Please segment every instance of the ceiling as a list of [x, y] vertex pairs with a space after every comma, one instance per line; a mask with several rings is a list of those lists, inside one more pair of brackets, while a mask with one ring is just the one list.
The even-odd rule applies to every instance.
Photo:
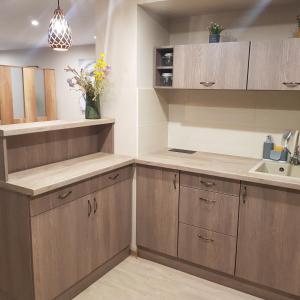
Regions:
[[[0, 50], [22, 49], [47, 46], [47, 34], [49, 23], [57, 6], [57, 0], [0, 0]], [[97, 0], [60, 0], [60, 5], [64, 12], [68, 20], [72, 30], [73, 38], [73, 45], [82, 45], [95, 43], [94, 37], [96, 32], [96, 13], [95, 4]], [[33, 19], [39, 21], [39, 26], [35, 27], [30, 24]]]
[[139, 0], [139, 4], [145, 8], [153, 12], [164, 16], [173, 17], [188, 16], [201, 14], [206, 13], [211, 13], [223, 11], [238, 10], [250, 9], [258, 5], [267, 6], [276, 6], [294, 4], [299, 4], [299, 11], [294, 13], [296, 14], [300, 12], [300, 0]]

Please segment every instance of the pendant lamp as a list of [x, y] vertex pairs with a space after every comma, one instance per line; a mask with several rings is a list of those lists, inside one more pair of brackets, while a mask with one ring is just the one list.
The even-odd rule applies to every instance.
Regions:
[[54, 11], [54, 15], [50, 22], [50, 24], [48, 32], [48, 42], [50, 47], [57, 51], [68, 51], [72, 44], [72, 36], [71, 29], [66, 19], [65, 18], [64, 14], [60, 7], [60, 1], [58, 0], [58, 6], [56, 10]]

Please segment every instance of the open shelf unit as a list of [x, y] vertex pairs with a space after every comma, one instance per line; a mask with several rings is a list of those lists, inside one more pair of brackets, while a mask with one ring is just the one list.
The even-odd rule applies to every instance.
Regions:
[[[173, 67], [173, 63], [174, 47], [170, 46], [165, 46], [167, 47], [163, 47], [155, 48], [155, 67], [154, 82], [154, 86], [159, 87], [168, 88], [172, 87]], [[170, 85], [165, 85], [163, 82], [163, 74], [171, 74], [171, 80]], [[170, 63], [166, 64], [164, 60], [164, 58], [166, 54], [172, 55], [172, 58], [170, 59]]]

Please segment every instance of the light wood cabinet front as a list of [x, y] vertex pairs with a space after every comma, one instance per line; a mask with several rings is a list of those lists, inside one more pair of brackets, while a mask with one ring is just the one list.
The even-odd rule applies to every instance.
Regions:
[[216, 270], [233, 275], [235, 266], [236, 242], [236, 238], [231, 236], [222, 234], [196, 227], [180, 223], [179, 228], [178, 257], [193, 263], [197, 264]]
[[253, 184], [247, 184], [242, 187], [245, 195], [241, 201], [240, 210], [238, 239], [237, 256], [236, 276], [250, 281], [295, 295], [300, 296], [300, 193], [271, 187], [266, 187]]
[[138, 245], [158, 252], [173, 256], [177, 256], [178, 215], [179, 187], [179, 172], [160, 168], [137, 166], [137, 243]]
[[127, 179], [109, 187], [105, 188], [94, 194], [93, 201], [93, 223], [92, 244], [91, 248], [92, 252], [92, 263], [94, 268], [96, 268], [130, 245], [131, 239], [131, 179]]
[[300, 90], [300, 39], [288, 39], [284, 40], [260, 41], [251, 42], [251, 46], [249, 68], [249, 76], [248, 89], [253, 90]]
[[35, 299], [44, 300], [48, 300], [53, 299], [84, 277], [92, 271], [91, 254], [91, 233], [93, 228], [91, 210], [92, 196], [86, 196], [60, 207], [34, 217], [31, 219], [33, 252], [33, 260], [35, 291]]
[[174, 55], [174, 78], [173, 87], [176, 88], [199, 89], [227, 89], [246, 90], [247, 84], [248, 65], [249, 53], [249, 42], [230, 42], [228, 43], [189, 45], [185, 45], [175, 46]]
[[191, 225], [197, 226], [220, 233], [235, 236], [237, 235], [238, 212], [239, 204], [239, 198], [234, 196], [211, 192], [193, 188], [181, 187], [180, 190], [180, 201], [179, 218], [180, 222]]

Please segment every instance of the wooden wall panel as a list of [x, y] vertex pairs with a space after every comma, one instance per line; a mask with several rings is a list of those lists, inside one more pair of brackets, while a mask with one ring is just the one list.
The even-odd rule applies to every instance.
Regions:
[[79, 128], [32, 134], [29, 134], [21, 136], [13, 136], [8, 138], [7, 141], [8, 169], [9, 173], [22, 170], [69, 159], [98, 152], [99, 152], [99, 141], [98, 143], [99, 129], [97, 126]]
[[99, 127], [99, 151], [101, 152], [110, 153], [114, 153], [114, 126], [113, 124], [109, 124], [104, 126]]
[[25, 106], [25, 121], [28, 122], [33, 122], [37, 121], [36, 100], [36, 84], [35, 75], [36, 69], [34, 68], [24, 68], [23, 71], [24, 90]]
[[47, 69], [45, 69], [44, 72], [45, 95], [45, 99], [46, 115], [48, 120], [56, 120], [57, 118], [56, 97], [56, 89], [55, 74], [55, 70]]
[[13, 105], [12, 84], [10, 67], [6, 66], [0, 66], [0, 116], [1, 124], [9, 124], [14, 123], [13, 116]]

